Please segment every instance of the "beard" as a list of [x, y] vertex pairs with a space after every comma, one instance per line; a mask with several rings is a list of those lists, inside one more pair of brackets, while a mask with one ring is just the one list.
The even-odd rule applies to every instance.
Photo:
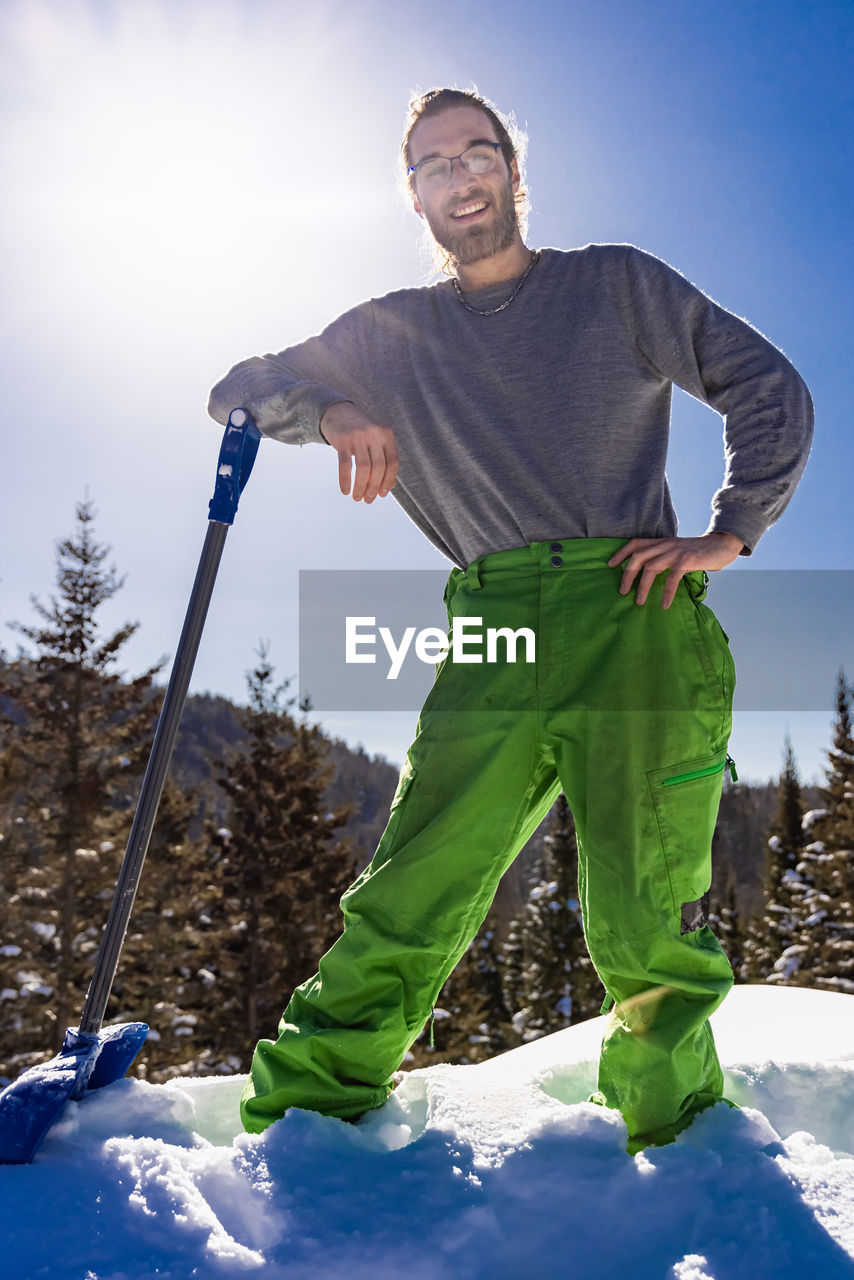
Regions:
[[[446, 251], [454, 267], [467, 266], [490, 257], [510, 246], [518, 230], [518, 220], [512, 183], [509, 179], [507, 185], [500, 193], [498, 200], [490, 200], [492, 216], [490, 223], [456, 229], [450, 214], [443, 218], [440, 223], [438, 218], [431, 220], [425, 210], [425, 216], [434, 239], [439, 246]], [[467, 202], [491, 198], [485, 193], [476, 191], [467, 196]]]

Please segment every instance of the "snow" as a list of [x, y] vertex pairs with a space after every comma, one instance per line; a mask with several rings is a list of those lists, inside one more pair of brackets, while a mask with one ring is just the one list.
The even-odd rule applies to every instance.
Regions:
[[720, 1105], [705, 1112], [671, 1145], [628, 1156], [622, 1117], [584, 1101], [595, 1086], [595, 1063], [605, 1019], [594, 1019], [473, 1067], [439, 1065], [407, 1074], [384, 1108], [352, 1125], [295, 1109], [259, 1137], [241, 1133], [236, 1113], [243, 1078], [182, 1078], [159, 1086], [128, 1079], [69, 1105], [31, 1166], [0, 1167], [5, 1280], [240, 1280], [258, 1274], [269, 1280], [565, 1280], [786, 1280], [854, 1278], [854, 999], [848, 995], [793, 988], [737, 987], [713, 1020], [730, 1096], [742, 1110]]
[[43, 983], [39, 974], [31, 971], [21, 970], [14, 975], [21, 995], [35, 995], [49, 997], [53, 994], [52, 988]]
[[802, 960], [808, 951], [804, 945], [794, 944], [784, 950], [774, 964], [774, 973], [787, 982], [792, 978], [799, 968]]
[[31, 930], [44, 941], [49, 941], [56, 935], [56, 924], [47, 924], [39, 922], [32, 922], [30, 925]]

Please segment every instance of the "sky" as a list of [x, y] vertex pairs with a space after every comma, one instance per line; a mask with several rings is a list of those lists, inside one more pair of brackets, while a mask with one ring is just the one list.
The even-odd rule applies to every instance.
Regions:
[[[254, 0], [1, 0], [0, 177], [6, 197], [0, 221], [4, 498], [0, 508], [0, 644], [14, 652], [15, 638], [2, 623], [31, 620], [29, 596], [51, 592], [55, 540], [72, 530], [76, 503], [88, 495], [126, 586], [104, 612], [105, 626], [140, 620], [122, 665], [133, 673], [174, 652], [204, 534], [221, 432], [204, 413], [208, 389], [236, 360], [293, 344], [366, 297], [430, 280], [418, 223], [399, 191], [397, 151], [408, 96], [437, 84], [475, 85], [527, 128], [532, 245], [568, 248], [596, 241], [632, 242], [670, 262], [713, 297], [761, 329], [792, 359], [813, 391], [817, 425], [813, 455], [792, 505], [749, 560], [725, 572], [800, 571], [780, 592], [799, 618], [815, 605], [798, 587], [814, 569], [838, 572], [816, 628], [825, 643], [810, 661], [826, 701], [809, 709], [787, 706], [786, 662], [777, 674], [780, 706], [757, 712], [738, 708], [732, 746], [743, 776], [763, 779], [778, 773], [787, 730], [806, 781], [821, 774], [838, 666], [854, 673], [854, 639], [832, 602], [852, 595], [851, 478], [854, 462], [848, 388], [854, 289], [852, 243], [854, 14], [848, 2], [793, 0], [627, 0], [486, 5], [446, 0], [402, 10], [396, 0], [294, 2]], [[241, 699], [259, 641], [266, 643], [281, 678], [298, 675], [298, 573], [310, 569], [441, 569], [447, 565], [389, 499], [368, 508], [339, 496], [334, 456], [322, 446], [291, 448], [266, 441], [226, 549], [192, 687]], [[721, 422], [717, 415], [678, 392], [668, 473], [684, 533], [701, 533], [722, 472]], [[328, 731], [400, 763], [416, 722], [413, 711], [323, 714]], [[766, 662], [785, 652], [789, 630], [784, 616]]]
[[176, 1079], [160, 1086], [128, 1078], [68, 1105], [31, 1165], [0, 1167], [4, 1277], [16, 1280], [190, 1280], [201, 1275], [216, 1280], [446, 1280], [567, 1280], [804, 1280], [851, 1280], [854, 1272], [854, 1051], [850, 995], [790, 988], [736, 987], [712, 1018], [728, 1096], [740, 1109], [719, 1104], [704, 1112], [671, 1145], [627, 1155], [625, 1123], [619, 1113], [589, 1103], [605, 1018], [593, 1019], [474, 1066], [436, 1065], [408, 1073], [384, 1106], [353, 1124], [294, 1109], [260, 1136], [240, 1133], [237, 1105], [245, 1077]]

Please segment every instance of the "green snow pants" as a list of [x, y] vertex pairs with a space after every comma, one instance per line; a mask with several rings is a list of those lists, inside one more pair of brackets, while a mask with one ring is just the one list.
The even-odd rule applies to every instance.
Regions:
[[320, 962], [318, 974], [297, 989], [283, 1015], [277, 1041], [259, 1042], [240, 1108], [246, 1129], [258, 1133], [294, 1106], [350, 1120], [385, 1101], [395, 1072], [430, 1014], [440, 990], [482, 923], [501, 877], [563, 788], [575, 819], [579, 846], [579, 897], [589, 952], [613, 1007], [603, 1037], [595, 1101], [622, 1112], [633, 1148], [670, 1139], [701, 1109], [722, 1098], [723, 1079], [708, 1020], [732, 985], [732, 968], [704, 919], [711, 878], [711, 843], [727, 757], [734, 669], [726, 637], [703, 600], [706, 578], [702, 571], [686, 574], [668, 611], [661, 608], [661, 579], [643, 606], [618, 591], [622, 571], [606, 563], [626, 539], [558, 539], [487, 556], [451, 573], [446, 594], [449, 617], [483, 619], [477, 630], [530, 628], [536, 636], [536, 661], [528, 664], [522, 642], [513, 662], [499, 637], [496, 662], [454, 662], [449, 654], [439, 665], [399, 781], [388, 824], [371, 863], [342, 898], [345, 931]]

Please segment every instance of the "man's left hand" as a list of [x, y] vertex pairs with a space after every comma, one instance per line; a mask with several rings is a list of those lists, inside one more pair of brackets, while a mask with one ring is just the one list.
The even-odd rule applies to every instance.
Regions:
[[712, 532], [698, 537], [632, 538], [608, 561], [609, 567], [625, 564], [619, 590], [621, 594], [628, 594], [639, 572], [640, 576], [635, 599], [638, 605], [644, 604], [654, 581], [658, 573], [667, 573], [662, 595], [662, 608], [668, 608], [674, 599], [679, 582], [686, 572], [697, 570], [715, 571], [724, 568], [736, 559], [744, 544], [737, 536], [724, 532]]

